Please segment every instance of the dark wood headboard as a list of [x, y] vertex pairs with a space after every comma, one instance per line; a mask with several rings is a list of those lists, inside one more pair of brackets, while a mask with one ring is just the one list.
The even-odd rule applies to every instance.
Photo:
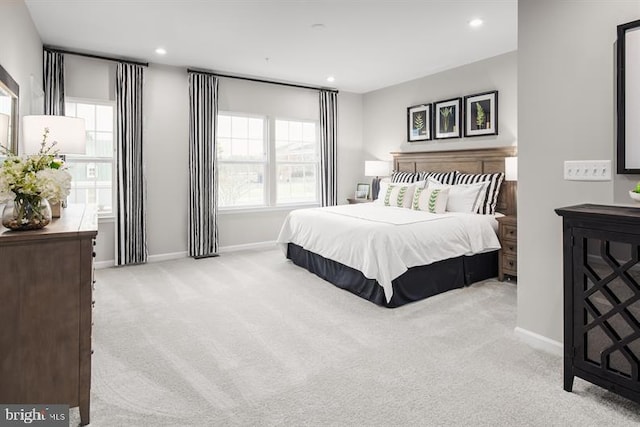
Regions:
[[[425, 171], [438, 172], [447, 172], [456, 170], [465, 173], [487, 173], [504, 172], [504, 158], [516, 156], [517, 147], [500, 147], [483, 149], [424, 152], [393, 152], [394, 171], [413, 172]], [[516, 189], [516, 181], [503, 181], [496, 210], [506, 214], [515, 214], [517, 210]]]

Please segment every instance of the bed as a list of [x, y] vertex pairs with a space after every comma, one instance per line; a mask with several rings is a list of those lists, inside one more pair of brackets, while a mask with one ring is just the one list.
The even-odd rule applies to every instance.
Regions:
[[[433, 214], [399, 207], [387, 207], [372, 203], [294, 211], [286, 219], [278, 239], [289, 260], [339, 287], [383, 307], [394, 308], [450, 290], [460, 288], [497, 275], [499, 243], [496, 234], [497, 225], [493, 215], [462, 214], [456, 213]], [[421, 171], [440, 172], [458, 171], [468, 174], [482, 174], [504, 172], [504, 158], [515, 155], [515, 146], [493, 149], [419, 153], [394, 153], [394, 170], [413, 173]], [[511, 214], [515, 212], [515, 183], [503, 181], [496, 206], [496, 212]]]

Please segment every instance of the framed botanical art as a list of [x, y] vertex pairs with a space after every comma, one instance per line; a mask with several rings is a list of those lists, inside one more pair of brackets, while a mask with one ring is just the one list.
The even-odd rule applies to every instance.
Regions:
[[465, 127], [464, 136], [468, 137], [490, 135], [498, 135], [498, 91], [491, 91], [464, 97], [465, 107]]
[[439, 101], [434, 103], [434, 138], [436, 139], [461, 138], [461, 122], [462, 98], [455, 98], [453, 99]]
[[422, 104], [407, 108], [407, 138], [409, 142], [431, 140], [431, 104]]
[[355, 198], [358, 199], [368, 199], [369, 197], [370, 188], [370, 184], [360, 183], [358, 183], [356, 189], [355, 194]]

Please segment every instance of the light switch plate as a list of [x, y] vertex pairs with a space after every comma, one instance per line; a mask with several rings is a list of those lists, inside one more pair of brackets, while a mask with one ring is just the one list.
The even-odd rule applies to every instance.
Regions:
[[611, 160], [590, 160], [588, 161], [564, 161], [564, 180], [589, 181], [611, 181]]

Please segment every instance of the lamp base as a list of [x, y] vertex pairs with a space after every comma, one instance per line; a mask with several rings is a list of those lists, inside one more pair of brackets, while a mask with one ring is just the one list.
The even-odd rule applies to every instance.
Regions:
[[376, 177], [372, 179], [371, 190], [371, 198], [372, 200], [376, 200], [378, 198], [378, 194], [380, 189], [380, 177]]

